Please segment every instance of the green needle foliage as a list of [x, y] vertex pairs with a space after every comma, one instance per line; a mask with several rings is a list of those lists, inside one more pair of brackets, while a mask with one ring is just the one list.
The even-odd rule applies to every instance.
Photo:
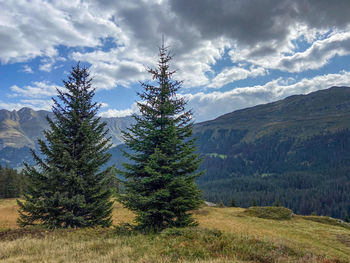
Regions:
[[96, 117], [100, 105], [92, 101], [95, 91], [91, 84], [91, 79], [86, 68], [80, 67], [78, 63], [77, 66], [72, 68], [68, 81], [63, 81], [65, 90], [58, 90], [58, 99], [53, 98], [54, 104], [53, 108], [54, 119], [47, 118], [51, 129], [44, 131], [47, 142], [38, 139], [40, 150], [44, 158], [39, 157], [33, 150], [32, 152], [38, 167], [30, 167], [25, 163], [25, 174], [30, 181], [23, 202], [18, 200], [20, 216], [18, 222], [20, 226], [39, 224], [52, 228], [103, 226], [106, 227], [111, 225], [112, 202], [110, 200], [111, 192], [108, 186], [113, 170], [113, 166], [102, 171], [100, 167], [109, 160], [110, 154], [106, 152], [111, 146], [110, 138], [105, 138], [108, 132], [105, 128], [106, 123], [100, 123], [100, 117]]
[[123, 154], [130, 160], [130, 163], [123, 163], [124, 170], [119, 172], [127, 179], [124, 183], [125, 189], [125, 194], [120, 196], [120, 201], [128, 208], [137, 214], [136, 220], [140, 228], [147, 231], [159, 231], [168, 227], [181, 227], [191, 225], [195, 223], [189, 211], [198, 208], [201, 203], [201, 195], [194, 181], [201, 173], [197, 172], [201, 160], [195, 152], [196, 148], [194, 146], [195, 140], [191, 139], [193, 123], [191, 111], [185, 111], [186, 100], [177, 97], [176, 93], [181, 86], [182, 82], [172, 80], [172, 76], [176, 71], [169, 71], [169, 62], [172, 58], [164, 44], [159, 50], [158, 69], [147, 69], [157, 84], [157, 86], [141, 83], [144, 89], [142, 93], [138, 93], [141, 99], [138, 105], [142, 116], [134, 115], [136, 123], [124, 133], [125, 142], [130, 151]]

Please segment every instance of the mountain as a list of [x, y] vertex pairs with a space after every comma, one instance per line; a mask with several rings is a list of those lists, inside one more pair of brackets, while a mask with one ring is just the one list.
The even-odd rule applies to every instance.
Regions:
[[[9, 111], [2, 109], [0, 112], [0, 165], [7, 166], [15, 168], [22, 167], [24, 161], [30, 164], [33, 164], [33, 160], [30, 151], [31, 148], [37, 149], [37, 139], [44, 139], [43, 131], [48, 128], [48, 124], [46, 120], [46, 116], [53, 117], [52, 112], [44, 111], [35, 111], [29, 108], [23, 108], [19, 110]], [[123, 142], [121, 134], [121, 130], [125, 130], [133, 121], [133, 119], [130, 115], [126, 117], [101, 118], [102, 121], [105, 121], [114, 146], [122, 144]]]
[[332, 88], [318, 91], [305, 95], [295, 95], [279, 101], [236, 111], [221, 116], [214, 120], [200, 123], [195, 126], [195, 133], [201, 134], [205, 133], [212, 138], [217, 138], [228, 132], [241, 135], [240, 140], [247, 142], [251, 142], [264, 136], [278, 133], [286, 137], [290, 137], [303, 139], [316, 134], [321, 134], [325, 132], [334, 132], [340, 129], [350, 128], [350, 87], [332, 87]]
[[350, 155], [350, 87], [334, 87], [311, 93], [307, 95], [295, 95], [279, 101], [233, 112], [222, 116], [214, 120], [197, 124], [194, 129], [195, 135], [198, 139], [198, 151], [205, 157], [201, 168], [207, 172], [197, 180], [199, 187], [204, 190], [205, 199], [214, 202], [222, 201], [228, 205], [233, 200], [240, 206], [246, 207], [253, 204], [264, 205], [280, 204], [288, 207], [297, 213], [308, 214], [315, 212], [319, 214], [343, 218], [350, 214]]
[[21, 110], [12, 112], [5, 110], [0, 110], [0, 150], [8, 146], [9, 147], [19, 148], [27, 146], [28, 147], [35, 147], [35, 140], [38, 138], [42, 138], [42, 130], [47, 127], [45, 116], [49, 113], [44, 111], [35, 111], [29, 108], [22, 108]]
[[[48, 128], [48, 124], [46, 120], [46, 116], [53, 117], [53, 113], [46, 111], [35, 111], [29, 108], [23, 108], [18, 111], [14, 110], [15, 111], [0, 110], [0, 150], [6, 147], [19, 148], [26, 147], [35, 148], [38, 138], [44, 139], [43, 130]], [[102, 118], [107, 124], [113, 144], [116, 145], [123, 143], [121, 136], [121, 130], [123, 130], [133, 122], [133, 118], [129, 116], [126, 117]]]

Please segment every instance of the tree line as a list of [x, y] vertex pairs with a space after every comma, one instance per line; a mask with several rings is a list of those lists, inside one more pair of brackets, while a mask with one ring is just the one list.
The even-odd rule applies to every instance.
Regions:
[[18, 172], [14, 169], [9, 168], [5, 166], [5, 167], [0, 166], [0, 198], [16, 198], [20, 196], [24, 193], [25, 189], [25, 178], [21, 172]]
[[[218, 203], [221, 199], [225, 205], [229, 205], [233, 199], [237, 206], [246, 207], [251, 206], [254, 202], [258, 205], [272, 205], [277, 202], [299, 214], [307, 214], [314, 213], [344, 219], [350, 215], [350, 198], [349, 194], [350, 188], [350, 160], [348, 156], [350, 149], [350, 130], [344, 129], [331, 133], [327, 133], [313, 136], [301, 141], [278, 134], [263, 137], [251, 143], [240, 143], [220, 153], [225, 154], [225, 158], [208, 154], [201, 165], [201, 169], [206, 169], [206, 174], [197, 179], [197, 183], [204, 192], [204, 199]], [[207, 144], [208, 151], [213, 151], [215, 145]], [[204, 144], [203, 141], [209, 136], [199, 138], [200, 145]]]

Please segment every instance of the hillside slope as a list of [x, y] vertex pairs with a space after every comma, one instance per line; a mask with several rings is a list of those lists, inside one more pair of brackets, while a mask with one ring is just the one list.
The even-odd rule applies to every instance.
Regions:
[[[294, 95], [282, 100], [236, 111], [221, 116], [213, 120], [196, 124], [194, 134], [201, 136], [205, 134], [208, 139], [216, 140], [225, 135], [232, 135], [227, 137], [234, 138], [236, 142], [252, 142], [265, 136], [270, 136], [276, 134], [280, 134], [283, 138], [287, 138], [291, 137], [301, 139], [305, 139], [311, 136], [331, 132], [335, 132], [341, 129], [350, 128], [350, 87], [333, 87], [328, 89], [318, 91], [305, 95]], [[218, 150], [226, 153], [226, 148], [222, 148]], [[203, 145], [199, 144], [202, 150]]]
[[166, 230], [159, 234], [147, 235], [131, 231], [124, 224], [133, 224], [133, 214], [119, 204], [115, 204], [113, 215], [113, 222], [118, 228], [99, 229], [73, 229], [49, 231], [42, 229], [18, 229], [15, 222], [17, 215], [15, 200], [0, 200], [0, 253], [2, 262], [122, 262], [261, 262], [265, 262], [343, 263], [350, 262], [350, 233], [349, 226], [343, 223], [331, 224], [322, 217], [306, 217], [295, 215], [289, 220], [279, 220], [265, 219], [247, 215], [243, 208], [226, 208], [204, 207], [195, 212], [195, 217], [199, 224], [198, 228], [172, 229]]

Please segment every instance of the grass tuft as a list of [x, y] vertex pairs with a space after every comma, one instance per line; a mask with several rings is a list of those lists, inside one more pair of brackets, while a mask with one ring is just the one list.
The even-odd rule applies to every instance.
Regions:
[[308, 220], [324, 224], [326, 224], [330, 225], [343, 227], [350, 230], [350, 223], [345, 222], [339, 219], [332, 218], [327, 216], [299, 216], [306, 220]]

